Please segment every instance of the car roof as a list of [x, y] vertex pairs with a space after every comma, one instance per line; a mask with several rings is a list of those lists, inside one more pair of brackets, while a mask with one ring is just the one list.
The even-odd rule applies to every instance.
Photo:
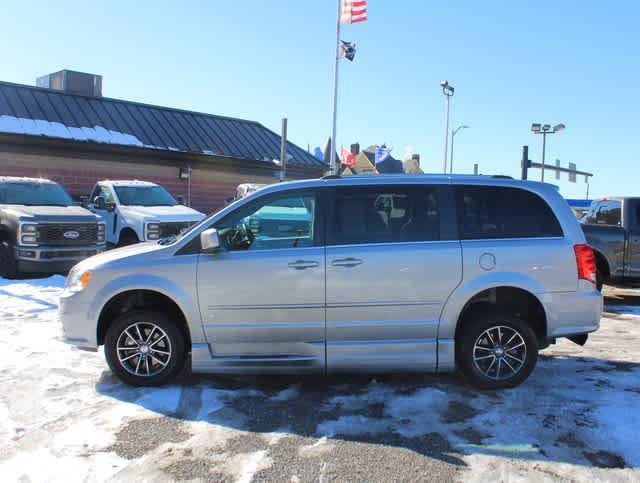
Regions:
[[488, 186], [508, 186], [522, 188], [537, 192], [544, 192], [550, 190], [557, 191], [557, 187], [551, 184], [534, 181], [517, 180], [510, 177], [498, 175], [458, 175], [428, 174], [371, 174], [367, 175], [349, 175], [343, 176], [337, 175], [327, 176], [323, 178], [292, 181], [272, 184], [260, 189], [261, 193], [273, 192], [287, 189], [306, 188], [328, 186], [360, 186], [394, 184], [456, 184]]

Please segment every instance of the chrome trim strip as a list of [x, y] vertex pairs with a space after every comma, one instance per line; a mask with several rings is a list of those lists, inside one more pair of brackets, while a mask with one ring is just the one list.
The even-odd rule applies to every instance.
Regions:
[[391, 327], [399, 325], [438, 325], [440, 320], [393, 320], [389, 321], [383, 320], [381, 321], [327, 321], [326, 324], [327, 328], [359, 327], [364, 326], [389, 326]]
[[209, 310], [255, 310], [278, 309], [298, 309], [319, 308], [323, 308], [326, 306], [323, 304], [274, 304], [272, 305], [211, 305], [206, 308]]
[[394, 340], [367, 340], [361, 341], [357, 340], [349, 341], [327, 341], [327, 348], [332, 347], [355, 346], [376, 346], [399, 345], [416, 345], [435, 344], [438, 340], [435, 338], [429, 338], [425, 339]]
[[209, 324], [205, 325], [205, 328], [210, 329], [266, 329], [280, 329], [304, 327], [315, 328], [325, 328], [325, 322], [294, 322], [292, 323], [246, 323], [230, 324]]
[[423, 306], [421, 305], [429, 306], [438, 305], [441, 303], [438, 301], [419, 301], [415, 302], [393, 301], [387, 301], [379, 302], [359, 302], [337, 303], [331, 303], [327, 304], [327, 308], [339, 308], [362, 307], [386, 307], [409, 306]]

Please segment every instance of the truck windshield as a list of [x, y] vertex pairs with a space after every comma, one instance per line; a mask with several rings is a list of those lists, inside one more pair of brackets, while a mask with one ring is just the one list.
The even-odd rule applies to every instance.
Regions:
[[23, 182], [18, 182], [0, 183], [0, 204], [24, 205], [37, 206], [69, 206], [73, 204], [73, 201], [69, 194], [58, 184], [54, 183], [48, 183], [30, 182], [27, 181]]
[[115, 190], [122, 205], [151, 206], [174, 206], [178, 203], [163, 187], [157, 186], [116, 186]]

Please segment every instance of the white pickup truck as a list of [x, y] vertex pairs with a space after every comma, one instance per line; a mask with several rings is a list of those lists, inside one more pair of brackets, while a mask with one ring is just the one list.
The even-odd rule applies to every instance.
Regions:
[[88, 208], [93, 212], [102, 216], [106, 224], [106, 240], [109, 245], [124, 246], [139, 242], [156, 240], [178, 234], [193, 224], [203, 219], [205, 215], [193, 209], [180, 204], [161, 186], [150, 182], [134, 180], [105, 180], [97, 183], [94, 187], [88, 200]]

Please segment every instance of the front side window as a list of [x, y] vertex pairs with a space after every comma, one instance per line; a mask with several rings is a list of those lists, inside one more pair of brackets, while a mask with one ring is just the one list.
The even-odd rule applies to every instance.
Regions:
[[440, 226], [437, 191], [434, 187], [420, 186], [416, 187], [406, 186], [376, 186], [374, 187], [348, 187], [336, 189], [333, 207], [333, 239], [330, 243], [338, 245], [353, 244], [408, 242], [431, 241], [440, 240]]
[[243, 206], [216, 223], [215, 227], [218, 231], [224, 247], [229, 251], [311, 247], [316, 244], [317, 195], [314, 191], [280, 193], [261, 197]]
[[9, 182], [0, 184], [0, 204], [30, 205], [33, 206], [69, 206], [73, 204], [73, 201], [69, 194], [57, 183], [43, 183], [26, 181], [24, 182]]
[[559, 237], [563, 236], [562, 230], [558, 221], [551, 209], [541, 197], [531, 192], [522, 189], [505, 187], [473, 186], [458, 186], [456, 192], [460, 237], [467, 240], [474, 239], [551, 237]]
[[173, 206], [177, 205], [177, 201], [161, 186], [156, 185], [154, 186], [116, 186], [115, 191], [122, 205], [149, 206]]
[[97, 197], [102, 197], [106, 203], [114, 203], [114, 198], [112, 193], [107, 187], [99, 185], [96, 188], [92, 196], [91, 201], [95, 204]]

